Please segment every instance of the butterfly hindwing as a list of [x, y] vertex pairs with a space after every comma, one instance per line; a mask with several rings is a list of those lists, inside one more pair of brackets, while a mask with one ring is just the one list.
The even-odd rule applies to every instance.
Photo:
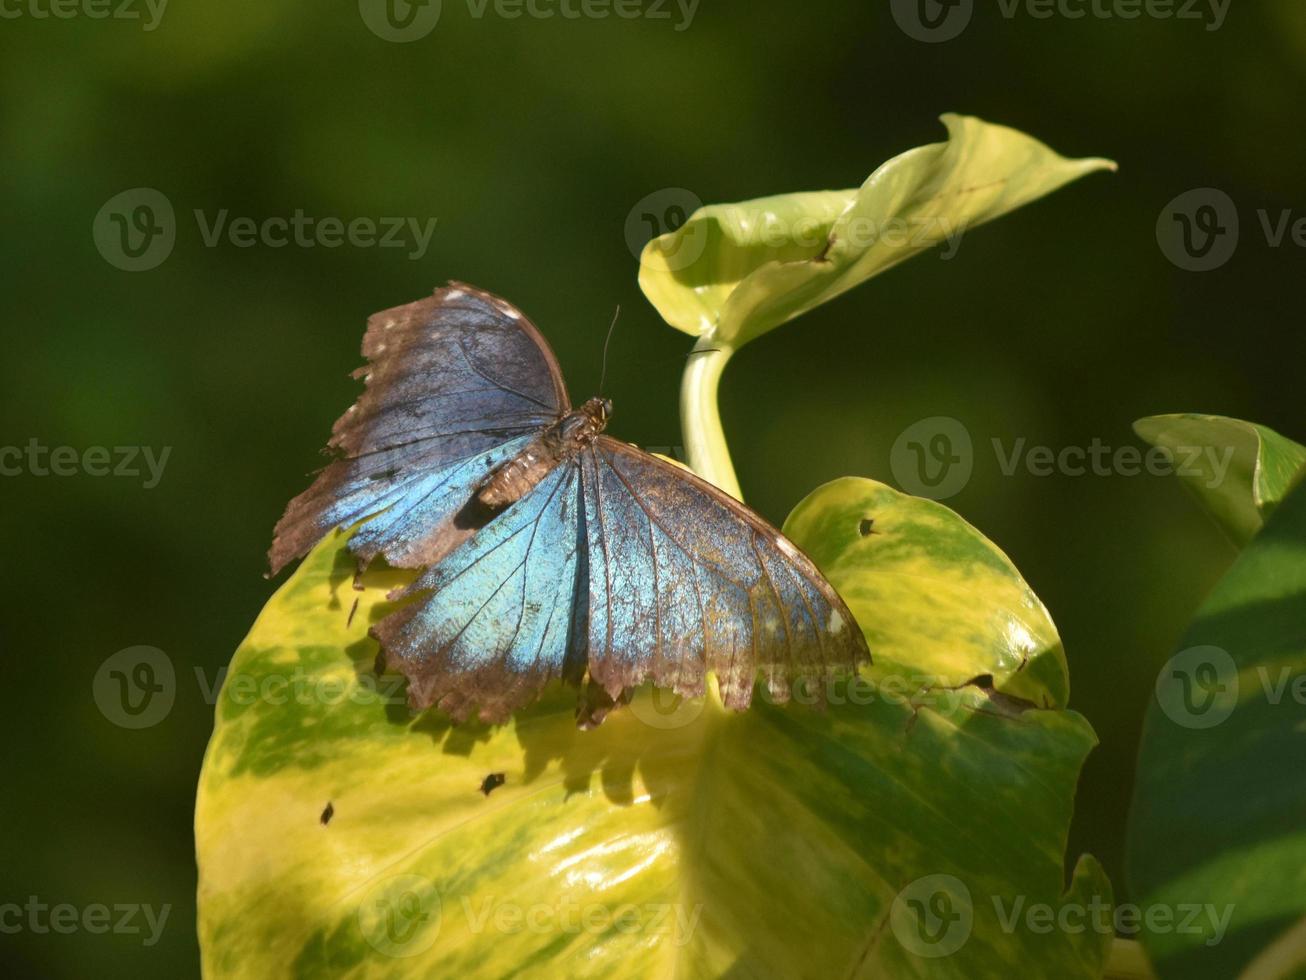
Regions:
[[367, 384], [357, 403], [336, 422], [327, 450], [337, 456], [319, 475], [311, 487], [292, 501], [277, 527], [269, 559], [274, 573], [336, 527], [349, 526], [377, 514], [349, 544], [363, 566], [380, 553], [394, 566], [419, 567], [433, 563], [469, 537], [473, 527], [459, 527], [454, 518], [485, 474], [513, 456], [526, 440], [570, 409], [557, 361], [537, 329], [509, 303], [473, 287], [454, 283], [429, 298], [372, 315], [362, 346], [368, 364], [358, 372]]
[[484, 720], [503, 721], [512, 710], [530, 701], [547, 682], [558, 677], [576, 681], [583, 675], [583, 627], [586, 605], [579, 468], [573, 461], [557, 466], [535, 488], [438, 565], [428, 570], [396, 598], [415, 597], [412, 602], [381, 620], [372, 630], [386, 653], [387, 663], [409, 677], [409, 703], [422, 708], [434, 705], [459, 718], [474, 704]]
[[725, 704], [741, 709], [750, 703], [754, 680], [760, 672], [775, 700], [786, 702], [799, 679], [822, 679], [870, 660], [865, 640], [842, 600], [803, 552], [741, 504], [688, 471], [603, 435], [582, 454], [589, 573], [588, 672], [613, 697], [647, 679], [687, 696], [702, 694], [705, 669], [716, 673]]

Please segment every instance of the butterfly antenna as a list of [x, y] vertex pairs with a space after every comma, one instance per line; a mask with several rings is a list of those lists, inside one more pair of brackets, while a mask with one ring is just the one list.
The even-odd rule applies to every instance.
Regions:
[[606, 337], [603, 351], [601, 376], [598, 394], [602, 397], [606, 376], [608, 357], [608, 352], [613, 333], [621, 311], [620, 305], [618, 305]]

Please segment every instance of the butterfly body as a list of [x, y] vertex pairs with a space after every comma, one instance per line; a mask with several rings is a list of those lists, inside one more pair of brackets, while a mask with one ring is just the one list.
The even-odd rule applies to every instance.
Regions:
[[569, 413], [547, 428], [513, 458], [492, 472], [476, 493], [478, 501], [489, 510], [500, 510], [522, 498], [536, 486], [556, 467], [572, 460], [604, 430], [612, 410], [611, 401], [593, 397], [578, 410]]
[[392, 598], [408, 600], [371, 627], [387, 666], [406, 674], [413, 708], [438, 707], [455, 717], [501, 722], [555, 679], [586, 687], [579, 721], [592, 724], [646, 680], [687, 697], [702, 695], [711, 671], [727, 707], [746, 709], [759, 678], [775, 701], [786, 702], [798, 682], [821, 681], [870, 661], [866, 642], [846, 606], [806, 555], [753, 512], [692, 473], [605, 434], [612, 403], [596, 397], [573, 411], [555, 358], [539, 331], [511, 304], [476, 288], [454, 282], [431, 297], [372, 316], [363, 342], [365, 391], [335, 425], [328, 449], [336, 456], [278, 522], [269, 559], [274, 573], [334, 528], [357, 526], [348, 543], [362, 569], [379, 556], [393, 566], [420, 570], [414, 582]]

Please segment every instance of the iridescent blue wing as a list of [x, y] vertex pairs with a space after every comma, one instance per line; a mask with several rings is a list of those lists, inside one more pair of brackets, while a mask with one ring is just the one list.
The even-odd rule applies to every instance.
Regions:
[[602, 436], [576, 459], [561, 464], [528, 494], [394, 598], [409, 601], [371, 628], [389, 665], [409, 677], [409, 703], [415, 708], [438, 707], [460, 721], [475, 710], [483, 720], [501, 722], [554, 678], [591, 684], [583, 711], [597, 721], [613, 702], [647, 679], [689, 697], [703, 694], [706, 671], [715, 672], [726, 705], [747, 708], [759, 673], [777, 702], [787, 701], [798, 681], [821, 681], [870, 660], [865, 641], [847, 607], [804, 554], [751, 511], [692, 474], [615, 440]]
[[725, 705], [747, 708], [759, 673], [777, 702], [788, 701], [796, 682], [826, 679], [871, 660], [865, 640], [845, 604], [806, 555], [752, 511], [690, 472], [603, 435], [581, 457], [588, 563], [589, 604], [587, 665], [589, 678], [615, 697], [646, 680], [689, 697], [703, 694], [705, 670], [716, 674]]
[[584, 568], [583, 508], [579, 468], [573, 460], [555, 467], [531, 492], [492, 521], [465, 544], [395, 597], [413, 599], [372, 627], [372, 635], [380, 642], [388, 665], [409, 678], [409, 702], [418, 709], [435, 705], [455, 718], [464, 719], [475, 706], [485, 721], [503, 722], [514, 709], [532, 700], [547, 682], [558, 677], [578, 682], [584, 675], [584, 620], [588, 599]]
[[327, 450], [338, 457], [320, 472], [310, 488], [291, 502], [276, 529], [269, 559], [273, 574], [305, 553], [328, 532], [373, 517], [355, 533], [348, 544], [364, 568], [378, 553], [400, 568], [432, 565], [474, 534], [476, 523], [458, 516], [484, 474], [514, 456], [534, 434], [570, 409], [560, 369], [544, 338], [520, 312], [497, 297], [464, 284], [452, 283], [429, 298], [372, 315], [362, 345], [368, 364], [358, 372], [367, 385], [359, 400], [335, 424]]

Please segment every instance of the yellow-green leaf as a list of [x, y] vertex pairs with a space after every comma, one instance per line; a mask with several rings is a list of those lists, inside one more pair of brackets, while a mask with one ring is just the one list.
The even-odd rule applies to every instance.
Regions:
[[803, 545], [842, 596], [864, 632], [875, 661], [874, 671], [884, 673], [915, 671], [939, 686], [958, 686], [982, 674], [992, 675], [996, 688], [1041, 705], [1060, 706], [1068, 701], [1069, 679], [1063, 647], [1049, 613], [1004, 553], [969, 523], [941, 503], [905, 494], [872, 480], [848, 477], [823, 485], [798, 504], [785, 523], [784, 532]]
[[943, 243], [955, 247], [966, 232], [1094, 171], [1115, 167], [1104, 159], [1067, 160], [1024, 133], [967, 116], [943, 115], [949, 140], [909, 150], [884, 164], [858, 189], [790, 194], [701, 208], [678, 230], [650, 241], [641, 257], [640, 286], [665, 320], [682, 331], [734, 349], [906, 259]]
[[[867, 977], [1099, 976], [1109, 947], [1109, 886], [1096, 862], [1082, 858], [1064, 895], [1064, 844], [1079, 767], [1095, 739], [1086, 721], [1069, 711], [1037, 709], [980, 684], [899, 693], [873, 673], [831, 693], [828, 709], [758, 702], [745, 713], [727, 712], [716, 698], [680, 703], [645, 689], [595, 731], [576, 730], [573, 693], [554, 689], [504, 727], [452, 727], [436, 712], [411, 718], [400, 689], [372, 674], [377, 648], [366, 634], [402, 574], [369, 576], [354, 590], [351, 559], [339, 534], [318, 547], [266, 607], [230, 665], [201, 779], [196, 813], [201, 943], [207, 977], [702, 978], [745, 976], [794, 978]], [[1085, 917], [1083, 930], [1044, 932], [1036, 909]], [[972, 672], [999, 671], [996, 643], [974, 643]], [[961, 576], [972, 574], [975, 556], [967, 546], [956, 553]], [[946, 547], [926, 559], [947, 565], [955, 556]], [[978, 615], [973, 626], [982, 633], [998, 621]]]
[[1165, 450], [1177, 475], [1206, 507], [1236, 545], [1243, 546], [1262, 528], [1264, 522], [1306, 469], [1306, 448], [1261, 425], [1222, 416], [1194, 414], [1173, 414], [1143, 418], [1133, 425], [1142, 439]]

